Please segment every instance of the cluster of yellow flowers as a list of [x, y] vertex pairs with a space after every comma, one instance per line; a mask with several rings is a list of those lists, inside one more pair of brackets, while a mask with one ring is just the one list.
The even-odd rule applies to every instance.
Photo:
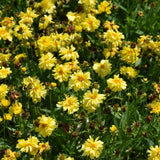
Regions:
[[[134, 45], [128, 41], [124, 41], [125, 37], [119, 30], [119, 26], [112, 21], [106, 20], [102, 22], [99, 18], [101, 14], [111, 14], [112, 2], [104, 0], [100, 2], [96, 0], [77, 0], [78, 8], [74, 12], [67, 9], [66, 15], [58, 18], [66, 20], [56, 20], [57, 12], [56, 7], [69, 2], [69, 0], [62, 1], [54, 0], [42, 0], [39, 2], [35, 2], [31, 7], [27, 7], [25, 12], [20, 11], [18, 18], [14, 17], [3, 17], [0, 23], [0, 40], [5, 42], [6, 46], [9, 42], [9, 48], [1, 48], [0, 59], [0, 92], [0, 108], [4, 111], [0, 115], [0, 122], [9, 120], [14, 122], [16, 118], [26, 117], [25, 112], [36, 109], [39, 110], [34, 115], [33, 132], [39, 136], [30, 136], [27, 140], [23, 139], [19, 139], [16, 148], [23, 152], [33, 156], [33, 160], [42, 160], [42, 153], [50, 149], [49, 141], [45, 143], [38, 140], [39, 137], [44, 139], [49, 137], [61, 127], [57, 122], [61, 120], [54, 116], [51, 110], [45, 113], [41, 112], [45, 108], [51, 108], [56, 111], [63, 110], [62, 114], [72, 117], [81, 117], [78, 123], [82, 123], [83, 114], [92, 115], [100, 110], [104, 110], [103, 106], [108, 103], [107, 96], [113, 95], [113, 98], [125, 91], [132, 80], [137, 77], [138, 71], [136, 70], [137, 62], [142, 60], [141, 56], [150, 50], [151, 57], [154, 54], [160, 56], [160, 36], [154, 41], [150, 35], [141, 36]], [[105, 142], [101, 141], [98, 137], [94, 140], [90, 134], [89, 137], [81, 146], [81, 150], [83, 154], [91, 159], [99, 158], [103, 150]], [[151, 113], [156, 113], [158, 116], [160, 112], [160, 85], [155, 82], [154, 88], [159, 96], [147, 105]], [[20, 156], [17, 152], [12, 152], [9, 148], [3, 156], [2, 160], [6, 160], [10, 159], [15, 160]], [[149, 160], [154, 159], [160, 159], [158, 146], [150, 148], [149, 155]], [[111, 135], [119, 135], [118, 126], [113, 125], [109, 127]], [[74, 160], [74, 158], [68, 156], [60, 153], [56, 160]], [[97, 42], [92, 41], [92, 36], [98, 38]], [[93, 62], [89, 57], [96, 57]], [[62, 95], [53, 97], [54, 93]], [[14, 89], [20, 90], [21, 100], [19, 93]], [[93, 46], [98, 43], [101, 47]], [[64, 94], [63, 90], [64, 85], [66, 90]], [[85, 116], [86, 124], [89, 121]], [[119, 60], [116, 63], [115, 59]], [[16, 76], [20, 79], [17, 80]], [[54, 106], [52, 103], [54, 100]]]
[[48, 142], [45, 143], [41, 142], [39, 144], [39, 139], [38, 141], [37, 137], [33, 136], [30, 136], [27, 140], [21, 139], [18, 140], [18, 145], [17, 143], [16, 148], [20, 149], [22, 153], [23, 152], [28, 153], [31, 155], [36, 155], [37, 153], [41, 155], [42, 153], [42, 152], [46, 151], [50, 149], [50, 146]]

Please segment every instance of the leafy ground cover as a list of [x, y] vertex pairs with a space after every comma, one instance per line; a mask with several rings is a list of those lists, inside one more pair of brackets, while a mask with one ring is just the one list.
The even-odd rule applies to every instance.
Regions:
[[136, 1], [124, 0], [120, 1], [116, 0], [109, 1], [95, 0], [51, 0], [33, 1], [11, 0], [7, 1], [1, 0], [0, 8], [1, 12], [0, 27], [0, 133], [0, 158], [3, 160], [14, 160], [18, 159], [25, 160], [78, 160], [82, 159], [117, 160], [133, 160], [137, 159], [142, 160], [146, 159], [151, 160], [160, 159], [160, 148], [159, 143], [160, 129], [159, 125], [160, 121], [159, 115], [160, 109], [160, 14], [160, 2], [153, 0], [134, 0]]

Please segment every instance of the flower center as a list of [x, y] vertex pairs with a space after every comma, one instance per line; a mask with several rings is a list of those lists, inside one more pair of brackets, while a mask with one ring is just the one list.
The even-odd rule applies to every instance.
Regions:
[[116, 83], [120, 83], [120, 80], [118, 79], [114, 79], [115, 84]]
[[78, 76], [78, 81], [82, 81], [81, 82], [84, 80], [83, 76]]
[[95, 99], [97, 96], [98, 95], [93, 95], [92, 94], [91, 99]]
[[91, 149], [92, 147], [93, 151], [96, 147], [96, 144], [95, 143], [91, 143], [90, 146]]

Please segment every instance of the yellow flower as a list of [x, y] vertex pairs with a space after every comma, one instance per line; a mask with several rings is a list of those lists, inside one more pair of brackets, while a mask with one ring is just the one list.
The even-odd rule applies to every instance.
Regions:
[[1, 105], [5, 108], [9, 106], [10, 104], [9, 100], [5, 99], [2, 99], [1, 101]]
[[133, 49], [134, 48], [130, 48], [130, 46], [126, 47], [127, 46], [123, 47], [123, 48], [120, 52], [121, 60], [126, 62], [129, 63], [133, 64], [137, 62], [139, 58], [138, 57], [140, 50], [140, 49], [136, 47]]
[[11, 115], [16, 114], [16, 115], [21, 113], [22, 111], [22, 104], [19, 102], [14, 102], [16, 103], [12, 104], [13, 105], [9, 107], [9, 112]]
[[46, 29], [49, 24], [52, 23], [53, 23], [52, 20], [52, 16], [50, 15], [46, 16], [48, 15], [43, 15], [45, 16], [41, 18], [40, 21], [39, 26], [40, 30], [45, 29]]
[[82, 5], [83, 5], [84, 10], [89, 13], [91, 10], [91, 9], [95, 8], [95, 6], [97, 2], [97, 0], [79, 0], [78, 3]]
[[150, 106], [152, 110], [151, 109], [150, 113], [156, 113], [158, 116], [160, 112], [160, 102], [158, 101], [153, 101], [150, 105]]
[[83, 155], [85, 156], [89, 156], [91, 159], [98, 158], [100, 155], [103, 149], [103, 142], [99, 140], [98, 141], [99, 137], [98, 137], [94, 140], [90, 135], [89, 140], [88, 138], [82, 146], [81, 150], [83, 151]]
[[114, 48], [118, 48], [116, 47], [121, 46], [122, 42], [122, 39], [124, 39], [124, 35], [118, 31], [115, 31], [111, 29], [108, 29], [110, 30], [106, 30], [108, 31], [103, 33], [103, 37], [105, 41], [105, 42], [107, 45], [111, 45], [113, 49]]
[[56, 8], [54, 4], [55, 2], [55, 0], [42, 0], [39, 4], [42, 9], [43, 12], [52, 13], [54, 12], [52, 11]]
[[53, 66], [54, 66], [56, 62], [56, 58], [52, 56], [54, 55], [53, 54], [49, 52], [46, 54], [42, 54], [40, 59], [39, 60], [39, 68], [41, 68], [45, 70], [48, 70], [46, 69], [51, 70]]
[[66, 155], [64, 154], [60, 154], [57, 159], [58, 160], [65, 160], [66, 159]]
[[12, 41], [12, 30], [7, 30], [6, 27], [2, 26], [1, 28], [0, 26], [0, 40], [3, 39], [3, 40], [7, 40]]
[[54, 131], [56, 127], [57, 128], [56, 122], [55, 119], [50, 118], [52, 117], [47, 117], [44, 115], [41, 116], [43, 117], [38, 117], [38, 122], [39, 126], [35, 128], [35, 131], [40, 133], [39, 134], [43, 136], [44, 138], [51, 135], [53, 131], [53, 129]]
[[69, 95], [65, 96], [65, 100], [60, 102], [58, 102], [57, 107], [63, 107], [63, 111], [68, 111], [68, 114], [72, 114], [77, 111], [79, 110], [79, 103], [77, 97], [73, 96], [67, 96]]
[[108, 57], [112, 57], [111, 58], [115, 56], [117, 52], [118, 49], [116, 48], [110, 48], [112, 49], [105, 48], [103, 52], [103, 54], [107, 60]]
[[3, 17], [5, 18], [1, 21], [1, 25], [7, 28], [8, 29], [10, 29], [14, 27], [15, 23], [14, 19], [12, 18], [14, 17]]
[[58, 85], [57, 84], [53, 82], [51, 82], [51, 87], [54, 88]]
[[20, 19], [19, 23], [22, 23], [26, 25], [31, 25], [33, 22], [34, 18], [39, 17], [37, 16], [39, 15], [35, 14], [35, 10], [31, 10], [33, 9], [28, 7], [26, 13], [22, 12], [21, 10], [20, 15], [21, 21]]
[[6, 112], [3, 116], [4, 120], [11, 120], [12, 118], [11, 114], [7, 113]]
[[11, 56], [10, 52], [9, 54], [6, 54], [0, 53], [0, 66], [2, 66], [3, 62], [8, 62]]
[[43, 36], [39, 38], [37, 42], [39, 50], [41, 51], [39, 52], [49, 52], [51, 50], [53, 42], [52, 38], [49, 36]]
[[111, 130], [112, 134], [116, 134], [118, 131], [118, 130], [115, 125], [112, 125], [110, 128], [110, 132]]
[[62, 60], [66, 59], [67, 61], [72, 60], [73, 61], [77, 59], [78, 58], [79, 58], [78, 52], [76, 51], [75, 50], [75, 46], [74, 48], [72, 44], [70, 48], [69, 47], [65, 48], [61, 48], [59, 52], [61, 53], [58, 55], [63, 56], [61, 58]]
[[157, 144], [155, 147], [151, 146], [150, 149], [151, 150], [146, 151], [149, 153], [148, 158], [148, 160], [159, 160], [160, 158], [160, 148]]
[[17, 152], [13, 152], [9, 149], [8, 148], [5, 152], [4, 157], [0, 160], [17, 160], [17, 158], [21, 155]]
[[15, 27], [14, 30], [14, 36], [18, 38], [19, 40], [23, 39], [27, 39], [31, 38], [32, 35], [31, 30], [28, 26], [22, 23], [21, 23]]
[[148, 35], [144, 36], [146, 35], [142, 35], [141, 37], [140, 35], [140, 39], [139, 37], [137, 41], [140, 46], [143, 50], [147, 50], [149, 48], [153, 48], [151, 47], [153, 43], [152, 36]]
[[32, 77], [28, 76], [29, 77], [24, 78], [22, 83], [23, 83], [24, 86], [30, 89], [32, 88], [34, 83], [40, 83], [40, 80], [36, 79], [36, 77]]
[[83, 29], [89, 32], [92, 32], [96, 30], [96, 28], [97, 30], [100, 25], [100, 20], [96, 19], [95, 17], [90, 14], [88, 14], [88, 18], [85, 18], [85, 20], [82, 24]]
[[114, 78], [113, 79], [111, 78], [108, 79], [107, 82], [109, 88], [114, 92], [125, 90], [127, 86], [126, 82], [121, 78], [119, 78], [119, 75], [114, 75]]
[[25, 60], [27, 56], [26, 55], [25, 53], [21, 53], [23, 54], [19, 54], [14, 57], [14, 62], [12, 63], [16, 64], [20, 62], [21, 60]]
[[5, 99], [5, 97], [8, 92], [8, 90], [9, 90], [7, 85], [5, 84], [1, 84], [0, 87], [0, 100]]
[[71, 75], [71, 77], [69, 81], [69, 88], [71, 88], [75, 91], [86, 89], [88, 89], [91, 83], [90, 78], [91, 80], [90, 76], [90, 72], [83, 73], [82, 71], [78, 71]]
[[110, 2], [104, 1], [102, 1], [98, 6], [98, 11], [99, 13], [106, 12], [107, 14], [111, 14], [111, 7]]
[[80, 68], [78, 65], [79, 62], [77, 61], [73, 61], [69, 62], [66, 62], [65, 65], [70, 68], [72, 72], [79, 70]]
[[89, 112], [90, 113], [96, 112], [95, 111], [99, 106], [100, 108], [100, 103], [103, 103], [104, 98], [105, 100], [105, 95], [103, 94], [98, 94], [98, 90], [94, 89], [93, 89], [91, 93], [91, 91], [87, 91], [84, 95], [83, 100], [83, 108]]
[[50, 146], [48, 142], [44, 143], [39, 143], [39, 154], [41, 154], [45, 151], [50, 150]]
[[131, 67], [126, 67], [124, 66], [120, 68], [120, 73], [128, 77], [129, 78], [135, 78], [137, 76], [137, 72]]
[[18, 140], [18, 145], [17, 143], [16, 148], [20, 149], [21, 153], [22, 152], [28, 153], [32, 155], [36, 155], [36, 153], [37, 153], [39, 148], [38, 145], [39, 139], [38, 141], [37, 137], [33, 136], [32, 137], [30, 136], [27, 140], [21, 139]]
[[66, 66], [68, 65], [64, 65], [60, 64], [62, 65], [57, 64], [53, 71], [55, 73], [51, 75], [55, 76], [53, 77], [56, 79], [61, 83], [64, 81], [67, 81], [71, 73], [71, 71], [70, 67]]
[[41, 81], [37, 81], [31, 84], [32, 86], [30, 90], [29, 91], [29, 95], [32, 99], [34, 103], [35, 102], [36, 103], [41, 101], [41, 98], [45, 98], [47, 93], [47, 91], [44, 85], [42, 85], [44, 84], [39, 82]]
[[108, 60], [101, 60], [101, 62], [99, 63], [95, 62], [97, 63], [94, 63], [93, 68], [98, 75], [99, 76], [104, 77], [110, 73], [111, 71], [111, 62], [110, 64]]
[[114, 21], [110, 22], [111, 21], [105, 21], [105, 23], [103, 25], [104, 28], [107, 29], [111, 30], [112, 29], [116, 31], [118, 31], [119, 26], [115, 24], [114, 25]]
[[0, 70], [0, 79], [8, 78], [6, 77], [12, 73], [13, 72], [9, 69], [11, 68], [6, 68], [2, 67]]

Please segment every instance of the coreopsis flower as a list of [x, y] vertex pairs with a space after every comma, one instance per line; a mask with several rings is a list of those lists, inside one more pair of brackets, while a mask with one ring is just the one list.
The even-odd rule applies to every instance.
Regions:
[[85, 30], [89, 32], [92, 32], [99, 28], [100, 24], [100, 20], [96, 19], [95, 16], [93, 16], [90, 14], [89, 13], [87, 18], [85, 18], [85, 20], [86, 21], [82, 22], [82, 28]]
[[53, 10], [56, 8], [55, 3], [56, 0], [42, 0], [39, 4], [40, 8], [41, 6], [42, 12], [53, 13]]
[[104, 32], [103, 35], [104, 40], [107, 45], [111, 45], [113, 47], [111, 48], [116, 48], [120, 46], [121, 46], [122, 42], [122, 39], [124, 39], [124, 36], [121, 32], [112, 30], [113, 29], [109, 29], [109, 30], [106, 31], [108, 32]]
[[80, 70], [80, 66], [79, 68], [78, 63], [80, 62], [76, 61], [70, 61], [72, 62], [67, 62], [64, 64], [70, 68], [72, 72], [79, 70]]
[[146, 151], [149, 153], [148, 158], [148, 160], [159, 160], [160, 158], [160, 146], [156, 145], [155, 147], [151, 146], [150, 149], [151, 150]]
[[95, 62], [97, 63], [94, 63], [93, 67], [94, 71], [98, 74], [98, 76], [104, 77], [110, 73], [111, 71], [111, 62], [110, 64], [108, 60], [101, 60], [101, 62], [99, 63]]
[[14, 151], [13, 153], [10, 149], [8, 149], [4, 152], [6, 153], [4, 154], [2, 159], [0, 160], [17, 160], [17, 158], [21, 155], [19, 153]]
[[9, 112], [11, 115], [15, 114], [16, 115], [20, 114], [22, 111], [22, 104], [21, 103], [16, 101], [16, 102], [12, 104], [9, 108]]
[[11, 120], [12, 119], [12, 115], [9, 113], [4, 113], [3, 116], [4, 120]]
[[85, 11], [89, 13], [91, 9], [95, 8], [95, 6], [97, 2], [97, 0], [79, 0], [78, 3], [82, 5], [83, 5]]
[[99, 91], [97, 89], [93, 89], [91, 93], [91, 91], [88, 91], [84, 94], [83, 99], [83, 108], [89, 112], [90, 113], [96, 112], [95, 111], [99, 106], [100, 108], [100, 103], [103, 103], [103, 100], [105, 100], [105, 95], [103, 94], [98, 94]]
[[40, 155], [45, 151], [46, 151], [50, 150], [50, 146], [48, 142], [44, 143], [39, 143], [39, 147], [38, 145], [39, 149], [39, 153]]
[[103, 52], [103, 54], [107, 60], [108, 57], [112, 57], [111, 58], [115, 56], [117, 52], [118, 49], [116, 48], [110, 48], [112, 49], [108, 48], [110, 49], [106, 48], [105, 48]]
[[115, 24], [114, 25], [114, 21], [110, 22], [111, 21], [105, 21], [105, 23], [103, 25], [104, 28], [107, 29], [112, 30], [110, 29], [117, 31], [118, 31], [119, 26]]
[[21, 139], [18, 140], [18, 145], [17, 143], [16, 148], [20, 149], [21, 153], [22, 152], [28, 153], [32, 155], [36, 155], [36, 153], [37, 153], [39, 148], [38, 144], [39, 140], [38, 141], [37, 137], [33, 136], [30, 136], [27, 140]]
[[40, 59], [39, 57], [39, 68], [43, 69], [44, 70], [48, 70], [46, 69], [51, 70], [53, 66], [54, 66], [56, 62], [56, 58], [54, 57], [52, 53], [48, 52], [47, 54], [42, 54]]
[[120, 69], [120, 73], [126, 76], [128, 77], [126, 78], [135, 78], [137, 76], [137, 72], [131, 67], [122, 66]]
[[9, 106], [10, 104], [9, 100], [5, 99], [2, 99], [1, 101], [1, 105], [5, 108]]
[[9, 89], [7, 85], [5, 84], [1, 84], [0, 87], [0, 100], [5, 99], [6, 94], [7, 94]]
[[104, 1], [103, 1], [98, 5], [98, 13], [102, 14], [100, 13], [105, 12], [108, 14], [111, 14], [111, 7], [110, 2]]
[[154, 113], [158, 115], [159, 115], [160, 111], [160, 101], [158, 101], [154, 100], [150, 105], [150, 106], [152, 110], [151, 109], [150, 113]]
[[83, 73], [82, 71], [77, 71], [79, 72], [74, 72], [71, 76], [70, 80], [69, 81], [69, 88], [71, 88], [75, 91], [86, 89], [88, 89], [91, 83], [90, 78], [91, 80], [90, 76], [90, 72]]
[[56, 79], [61, 83], [65, 81], [68, 81], [68, 79], [71, 73], [71, 71], [70, 67], [66, 66], [68, 65], [57, 64], [53, 71], [55, 73], [51, 75], [55, 76], [53, 77]]
[[6, 54], [0, 53], [0, 68], [4, 62], [8, 62], [11, 56], [10, 52], [9, 54]]
[[14, 62], [12, 63], [16, 64], [20, 62], [21, 60], [25, 60], [27, 56], [26, 55], [25, 53], [20, 53], [22, 54], [19, 54], [14, 57]]
[[3, 17], [5, 18], [1, 21], [1, 25], [7, 28], [8, 29], [12, 29], [14, 27], [15, 23], [14, 19], [12, 18], [14, 17]]
[[21, 23], [15, 27], [14, 30], [14, 36], [18, 38], [19, 40], [23, 39], [27, 39], [31, 38], [32, 34], [32, 32], [30, 28], [26, 25], [22, 23]]
[[46, 97], [47, 91], [44, 85], [43, 84], [43, 83], [38, 82], [40, 81], [35, 81], [37, 82], [32, 83], [32, 86], [30, 90], [29, 91], [29, 95], [32, 99], [34, 103], [35, 102], [36, 103], [41, 101], [41, 99]]
[[99, 137], [98, 137], [94, 140], [90, 135], [89, 140], [88, 138], [82, 146], [81, 150], [83, 151], [83, 155], [85, 156], [89, 156], [90, 158], [91, 159], [98, 158], [100, 155], [103, 149], [103, 142], [99, 140], [98, 141]]
[[49, 52], [51, 50], [53, 43], [53, 41], [51, 37], [49, 36], [44, 36], [40, 37], [37, 41], [38, 47], [41, 53], [42, 51], [42, 53], [45, 52]]
[[59, 154], [59, 157], [58, 155], [57, 160], [65, 160], [66, 159], [66, 155], [64, 154]]
[[114, 92], [116, 92], [121, 91], [126, 89], [127, 85], [125, 81], [121, 78], [119, 78], [119, 75], [114, 75], [114, 78], [113, 79], [111, 78], [108, 79], [107, 82], [109, 88]]
[[53, 131], [53, 129], [54, 131], [56, 127], [57, 128], [56, 122], [55, 119], [51, 118], [52, 117], [47, 117], [44, 115], [40, 116], [42, 117], [38, 117], [38, 125], [39, 123], [38, 127], [35, 128], [35, 131], [38, 132], [40, 132], [38, 133], [44, 137], [44, 138], [51, 135]]
[[3, 40], [7, 40], [12, 41], [12, 37], [13, 39], [12, 35], [12, 31], [10, 28], [9, 31], [6, 27], [2, 26], [1, 28], [0, 26], [0, 40], [3, 39]]
[[52, 18], [52, 16], [50, 15], [43, 15], [45, 16], [40, 19], [39, 28], [40, 30], [45, 29], [46, 29], [49, 24], [52, 23], [53, 23]]
[[71, 60], [73, 61], [77, 59], [78, 57], [79, 59], [79, 55], [77, 51], [75, 51], [75, 48], [72, 44], [70, 48], [69, 47], [65, 48], [61, 48], [59, 52], [61, 53], [58, 55], [62, 56], [61, 59], [64, 60], [64, 59], [68, 61]]
[[129, 46], [126, 47], [125, 45], [122, 50], [121, 49], [120, 54], [121, 60], [126, 62], [129, 63], [133, 64], [137, 62], [139, 58], [138, 57], [140, 50], [138, 47], [132, 48]]
[[37, 76], [33, 77], [27, 76], [29, 77], [24, 78], [22, 84], [23, 82], [23, 85], [29, 89], [31, 89], [33, 84], [36, 83], [40, 83], [40, 80], [35, 77]]
[[59, 107], [63, 107], [63, 111], [67, 111], [69, 113], [67, 114], [72, 114], [77, 111], [79, 110], [79, 103], [77, 97], [73, 96], [74, 95], [70, 96], [66, 95], [65, 98], [65, 100], [60, 102], [57, 102], [59, 103], [55, 106]]
[[114, 134], [114, 135], [118, 133], [118, 130], [115, 125], [112, 125], [110, 128], [111, 133]]
[[147, 50], [148, 48], [152, 48], [153, 40], [152, 41], [152, 36], [148, 35], [144, 36], [146, 35], [142, 35], [141, 37], [140, 35], [140, 39], [139, 37], [137, 41], [140, 46], [143, 50]]
[[20, 14], [21, 21], [20, 19], [19, 23], [22, 23], [29, 26], [32, 24], [34, 19], [38, 17], [38, 15], [34, 12], [36, 11], [31, 9], [33, 8], [28, 7], [25, 13], [21, 11]]
[[4, 79], [8, 77], [7, 76], [11, 74], [12, 72], [9, 67], [7, 68], [4, 67], [0, 68], [0, 79]]

